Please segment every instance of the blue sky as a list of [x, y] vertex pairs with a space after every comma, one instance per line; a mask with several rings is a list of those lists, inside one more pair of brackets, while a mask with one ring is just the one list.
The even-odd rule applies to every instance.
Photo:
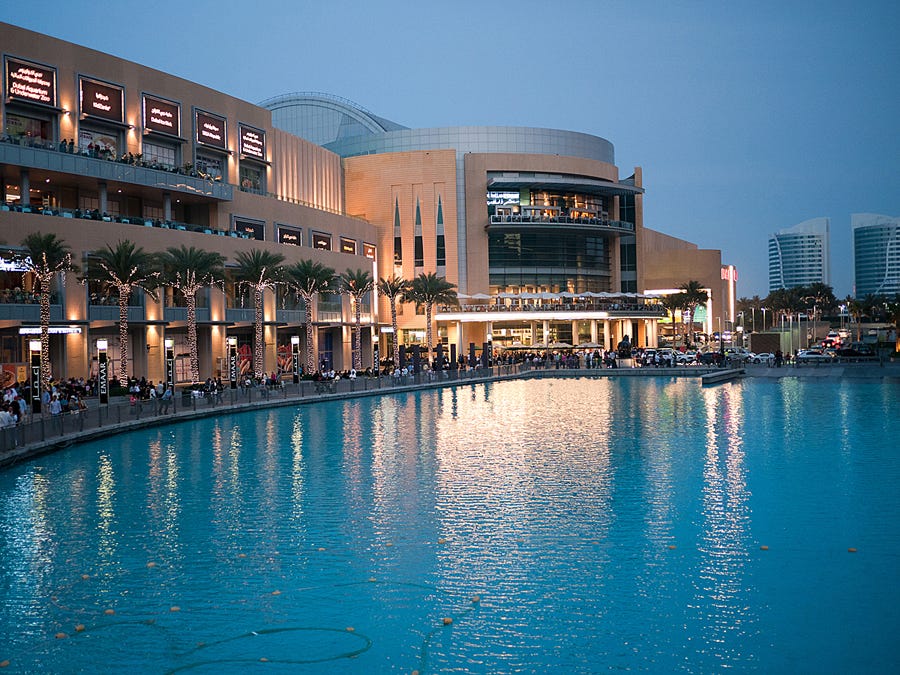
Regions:
[[900, 2], [838, 2], [610, 2], [579, 0], [495, 2], [305, 1], [213, 2], [60, 2], [6, 3], [1, 20], [133, 60], [253, 102], [291, 91], [320, 91], [346, 97], [379, 115], [411, 127], [471, 125], [517, 125], [576, 130], [610, 139], [623, 177], [641, 165], [645, 182], [645, 225], [723, 252], [723, 261], [739, 267], [738, 295], [767, 294], [767, 241], [772, 232], [818, 216], [831, 218], [832, 284], [840, 297], [852, 292], [850, 214], [864, 211], [900, 216]]

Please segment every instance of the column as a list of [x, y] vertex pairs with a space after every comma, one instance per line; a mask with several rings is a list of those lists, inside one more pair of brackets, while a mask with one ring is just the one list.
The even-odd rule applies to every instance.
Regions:
[[25, 206], [30, 205], [30, 175], [28, 170], [22, 169], [20, 172], [20, 205]]
[[550, 321], [545, 319], [543, 322], [543, 333], [542, 342], [547, 345], [551, 344], [550, 343]]
[[99, 210], [101, 215], [107, 212], [107, 183], [102, 181], [98, 182], [99, 200]]
[[163, 208], [164, 212], [163, 214], [164, 220], [168, 221], [172, 221], [172, 207], [171, 194], [167, 192], [163, 194]]
[[612, 344], [611, 339], [611, 324], [609, 319], [603, 319], [604, 331], [604, 345], [606, 350], [610, 349]]
[[572, 326], [572, 342], [573, 346], [577, 345], [580, 342], [579, 337], [579, 323], [576, 319], [571, 322]]
[[598, 320], [594, 319], [590, 323], [590, 329], [591, 333], [590, 341], [594, 343], [598, 343]]

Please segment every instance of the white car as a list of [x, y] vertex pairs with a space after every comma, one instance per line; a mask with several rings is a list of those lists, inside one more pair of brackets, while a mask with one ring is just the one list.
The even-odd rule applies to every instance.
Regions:
[[772, 353], [758, 353], [760, 354], [755, 354], [750, 358], [750, 362], [756, 364], [762, 364], [773, 365], [776, 356]]

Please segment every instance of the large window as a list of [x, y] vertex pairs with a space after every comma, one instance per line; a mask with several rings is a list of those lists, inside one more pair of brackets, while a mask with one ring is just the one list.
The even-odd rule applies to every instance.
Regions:
[[150, 165], [154, 168], [173, 169], [177, 164], [177, 152], [175, 147], [171, 145], [144, 141], [143, 146], [143, 154], [142, 161], [146, 164]]
[[264, 170], [256, 164], [241, 163], [240, 170], [240, 188], [242, 191], [251, 192], [262, 195], [265, 191], [264, 182]]
[[213, 180], [221, 180], [224, 174], [224, 161], [222, 157], [209, 153], [204, 153], [198, 152], [196, 159], [196, 171], [200, 176]]

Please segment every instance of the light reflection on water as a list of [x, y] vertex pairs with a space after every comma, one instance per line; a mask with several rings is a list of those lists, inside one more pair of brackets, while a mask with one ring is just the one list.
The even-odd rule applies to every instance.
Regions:
[[61, 452], [0, 473], [0, 635], [0, 661], [10, 659], [9, 672], [237, 672], [262, 662], [273, 672], [530, 672], [544, 670], [589, 673], [620, 669], [703, 673], [728, 667], [742, 672], [887, 672], [900, 665], [892, 641], [897, 630], [900, 460], [896, 453], [898, 389], [890, 383], [741, 382], [705, 389], [686, 379], [518, 381], [281, 409], [150, 430]]

